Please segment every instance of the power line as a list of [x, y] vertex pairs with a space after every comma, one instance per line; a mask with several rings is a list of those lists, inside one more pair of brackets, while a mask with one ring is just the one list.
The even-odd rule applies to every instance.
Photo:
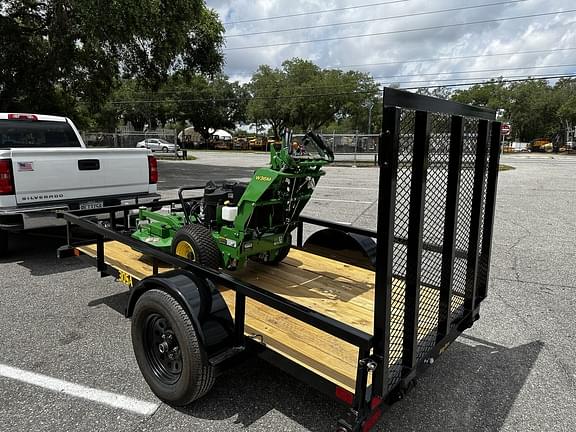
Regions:
[[[151, 100], [116, 101], [111, 101], [110, 103], [115, 105], [120, 104], [155, 103], [194, 102], [217, 102], [251, 100], [268, 100], [287, 99], [315, 97], [330, 96], [338, 96], [358, 94], [374, 94], [374, 91], [353, 91], [353, 92], [328, 93], [320, 94], [292, 95], [283, 95], [272, 97], [267, 96], [257, 97], [252, 96], [246, 97], [224, 98], [181, 99]], [[381, 91], [382, 89], [378, 88], [375, 91]]]
[[[400, 87], [400, 89], [405, 90], [429, 89], [451, 87], [449, 88], [457, 87], [479, 85], [486, 84], [486, 81], [479, 81], [481, 82], [465, 83], [450, 84], [438, 85], [427, 86], [409, 87]], [[553, 79], [570, 78], [575, 78], [576, 74], [569, 74], [565, 75], [561, 75], [551, 76], [536, 78], [524, 78], [518, 79], [500, 80], [497, 82], [507, 83], [533, 81]]]
[[[475, 82], [480, 80], [486, 83], [492, 80], [497, 83], [502, 82], [506, 82], [502, 80], [505, 80], [517, 78], [526, 78], [526, 75], [505, 75], [507, 76], [491, 77], [480, 77], [458, 78], [433, 79], [419, 80], [402, 81], [384, 80], [379, 80], [381, 84], [405, 84], [441, 82], [460, 81], [464, 80], [467, 81], [473, 80]], [[558, 77], [565, 77], [565, 74], [556, 75], [544, 74], [536, 75], [530, 75], [529, 78], [534, 79], [554, 79]], [[463, 86], [468, 84], [462, 82]]]
[[548, 68], [571, 67], [576, 67], [576, 64], [561, 64], [559, 65], [537, 66], [529, 66], [509, 68], [485, 69], [481, 69], [465, 71], [442, 72], [428, 73], [408, 74], [404, 74], [384, 76], [380, 76], [372, 77], [375, 79], [381, 79], [401, 77], [435, 76], [440, 75], [465, 74], [469, 73], [490, 72], [512, 71], [517, 70], [540, 69]]
[[[248, 100], [266, 100], [289, 99], [306, 98], [328, 96], [337, 96], [363, 94], [371, 95], [377, 92], [381, 92], [384, 88], [378, 88], [373, 91], [358, 91], [350, 92], [328, 93], [305, 94], [299, 95], [289, 95], [274, 97], [270, 96], [254, 97], [216, 98], [177, 99], [155, 100], [135, 100], [111, 101], [110, 103], [114, 105], [135, 104], [143, 103], [147, 104], [162, 103], [193, 102], [222, 102]], [[565, 78], [576, 78], [576, 73], [572, 74], [552, 75], [527, 77], [516, 79], [498, 79], [495, 83], [506, 83], [530, 81], [558, 79]], [[407, 87], [400, 87], [400, 89], [406, 90], [410, 90], [428, 88], [457, 87], [487, 84], [491, 78], [473, 78], [480, 80], [475, 82], [423, 86]], [[410, 84], [418, 81], [408, 81], [403, 84]], [[435, 82], [440, 80], [428, 80], [425, 82]], [[389, 84], [400, 84], [396, 82]]]
[[242, 33], [227, 35], [224, 37], [228, 38], [250, 36], [275, 33], [279, 33], [312, 29], [365, 23], [379, 21], [428, 15], [466, 10], [483, 8], [487, 7], [524, 2], [528, 0], [509, 0], [498, 2], [479, 5], [459, 7], [439, 10], [406, 14], [379, 18], [375, 18], [329, 24], [316, 25], [286, 29], [264, 31], [248, 33]]
[[452, 60], [471, 59], [484, 57], [507, 56], [529, 54], [548, 53], [555, 52], [576, 50], [576, 47], [571, 47], [567, 48], [561, 48], [542, 50], [537, 50], [519, 51], [500, 53], [485, 54], [461, 56], [445, 57], [429, 58], [409, 60], [372, 63], [356, 64], [332, 66], [333, 67], [326, 67], [330, 69], [351, 68], [390, 65], [412, 63], [417, 63], [441, 61]]
[[274, 47], [302, 44], [350, 39], [378, 36], [403, 33], [424, 31], [472, 25], [482, 24], [523, 19], [570, 13], [576, 12], [576, 8], [571, 10], [534, 14], [494, 19], [475, 21], [463, 23], [450, 24], [435, 26], [407, 29], [356, 35], [334, 37], [297, 41], [256, 45], [227, 48], [223, 50], [228, 51], [251, 49]]
[[[415, 74], [403, 74], [383, 76], [372, 76], [371, 78], [376, 81], [392, 81], [397, 83], [398, 81], [391, 80], [393, 78], [407, 78], [425, 76], [433, 76], [459, 74], [478, 73], [489, 73], [520, 70], [554, 68], [565, 67], [576, 67], [576, 64], [561, 64], [559, 65], [533, 66], [529, 66], [509, 68], [481, 69], [465, 71], [442, 72]], [[458, 78], [442, 79], [433, 79], [414, 81], [399, 81], [400, 83], [443, 81], [466, 80], [483, 80], [493, 78], [491, 77], [479, 77], [475, 78], [457, 77]], [[188, 91], [178, 90], [162, 90], [154, 93], [155, 94], [185, 94], [196, 93], [192, 90]], [[346, 84], [341, 85], [334, 85], [314, 86], [308, 88], [313, 90], [330, 88], [328, 89], [350, 87]], [[145, 95], [150, 93], [148, 92], [139, 92], [135, 94]], [[515, 75], [514, 77], [521, 77], [526, 75]], [[548, 76], [548, 74], [542, 76]]]
[[303, 16], [313, 15], [334, 12], [348, 10], [358, 9], [391, 4], [404, 3], [410, 0], [394, 0], [390, 1], [360, 5], [331, 9], [308, 12], [289, 14], [278, 16], [259, 18], [244, 20], [231, 21], [223, 23], [223, 25], [227, 25], [243, 23], [264, 21], [280, 19]]

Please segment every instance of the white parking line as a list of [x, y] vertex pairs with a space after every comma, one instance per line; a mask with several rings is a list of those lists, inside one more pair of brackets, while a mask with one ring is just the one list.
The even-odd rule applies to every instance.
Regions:
[[362, 187], [355, 187], [335, 186], [324, 186], [320, 185], [322, 186], [317, 186], [316, 189], [338, 189], [357, 190], [361, 190], [378, 191], [378, 188]]
[[123, 395], [96, 389], [65, 381], [44, 375], [0, 364], [0, 377], [4, 377], [40, 387], [56, 392], [92, 401], [104, 405], [125, 410], [139, 415], [148, 416], [152, 415], [158, 408], [159, 404], [152, 403], [128, 397]]
[[315, 198], [311, 198], [311, 201], [322, 201], [339, 202], [348, 203], [367, 204], [373, 204], [373, 201], [366, 201], [350, 200], [330, 199]]

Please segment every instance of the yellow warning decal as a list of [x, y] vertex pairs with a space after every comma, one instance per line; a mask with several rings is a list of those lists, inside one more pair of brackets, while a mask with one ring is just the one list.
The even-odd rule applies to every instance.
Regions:
[[123, 271], [119, 271], [118, 281], [130, 288], [133, 288], [134, 284], [133, 283], [133, 279], [131, 275]]

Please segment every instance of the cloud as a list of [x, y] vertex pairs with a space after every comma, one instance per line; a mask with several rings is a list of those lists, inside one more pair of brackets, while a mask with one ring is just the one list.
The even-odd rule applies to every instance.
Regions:
[[[308, 59], [325, 68], [372, 63], [400, 62], [392, 65], [366, 66], [352, 68], [371, 73], [374, 77], [441, 73], [437, 76], [396, 77], [389, 81], [426, 81], [435, 85], [434, 79], [461, 79], [465, 78], [572, 73], [576, 71], [576, 67], [530, 69], [462, 74], [456, 72], [478, 70], [528, 67], [576, 63], [576, 50], [501, 56], [481, 56], [487, 54], [506, 53], [576, 47], [576, 12], [521, 19], [515, 19], [457, 26], [452, 25], [574, 9], [573, 2], [566, 0], [549, 1], [539, 0], [528, 0], [472, 9], [422, 15], [414, 15], [425, 12], [502, 2], [504, 0], [475, 0], [469, 3], [458, 0], [408, 0], [403, 2], [316, 14], [316, 11], [378, 3], [374, 0], [353, 0], [349, 2], [309, 0], [237, 0], [233, 1], [216, 0], [208, 2], [208, 6], [216, 10], [224, 23], [228, 35], [275, 31], [267, 34], [226, 38], [226, 61], [225, 72], [236, 80], [247, 81], [261, 63], [279, 67], [284, 60], [295, 57]], [[231, 48], [280, 44], [297, 41], [336, 38], [384, 32], [390, 33], [377, 36], [237, 50]], [[415, 63], [411, 60], [478, 55], [474, 58]], [[447, 25], [451, 27], [407, 32], [404, 30]], [[281, 32], [277, 31], [318, 25], [326, 27]], [[361, 20], [372, 20], [362, 23], [344, 24]], [[413, 15], [400, 18], [389, 18], [397, 15]], [[254, 19], [264, 19], [260, 21], [237, 22]], [[285, 17], [285, 15], [304, 14], [300, 16]]]

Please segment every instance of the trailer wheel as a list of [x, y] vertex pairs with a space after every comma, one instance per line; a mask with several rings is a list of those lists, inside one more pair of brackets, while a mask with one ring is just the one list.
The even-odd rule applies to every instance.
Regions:
[[7, 254], [8, 250], [8, 233], [4, 230], [0, 229], [0, 256], [3, 256]]
[[195, 329], [190, 318], [179, 303], [169, 293], [154, 289], [143, 294], [137, 301], [132, 318], [132, 340], [135, 356], [142, 374], [151, 389], [158, 398], [171, 405], [184, 406], [200, 398], [211, 389], [215, 381], [213, 367], [209, 365], [199, 343]]
[[176, 232], [172, 242], [172, 254], [206, 266], [215, 269], [219, 269], [221, 262], [221, 253], [212, 236], [211, 232], [203, 226], [198, 224], [192, 224], [184, 226]]

